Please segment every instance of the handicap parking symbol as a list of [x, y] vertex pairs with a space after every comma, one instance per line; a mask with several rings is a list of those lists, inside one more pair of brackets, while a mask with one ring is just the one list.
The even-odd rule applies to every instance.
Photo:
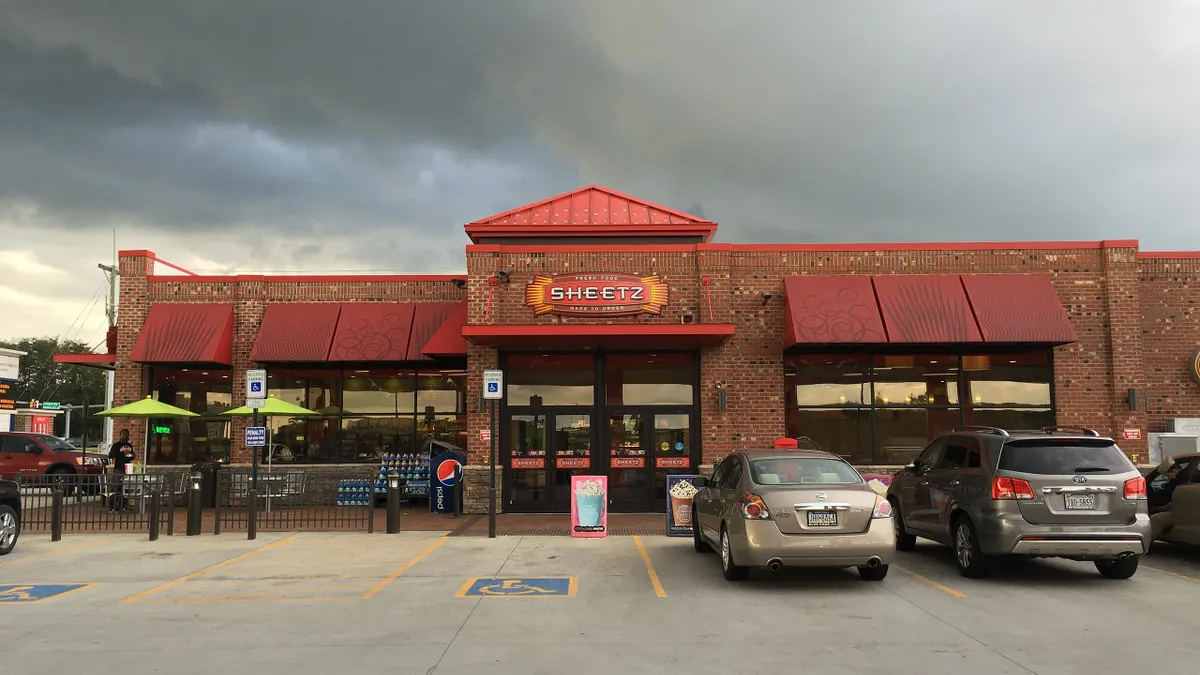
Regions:
[[487, 391], [490, 393], [499, 393], [499, 383], [493, 382], [487, 382]]
[[557, 578], [473, 578], [468, 580], [455, 596], [459, 597], [575, 597], [577, 593], [577, 577], [559, 577]]
[[93, 584], [38, 584], [36, 585], [0, 585], [0, 604], [36, 603], [82, 589]]

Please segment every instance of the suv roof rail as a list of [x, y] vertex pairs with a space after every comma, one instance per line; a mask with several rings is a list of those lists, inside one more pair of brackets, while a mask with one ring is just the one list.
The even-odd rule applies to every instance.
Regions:
[[987, 426], [959, 426], [950, 429], [950, 432], [972, 431], [976, 432], [989, 433], [1004, 436], [1009, 436], [1009, 433], [1005, 430], [997, 427]]
[[1101, 435], [1096, 431], [1087, 427], [1064, 425], [1054, 425], [1052, 426], [1045, 426], [1040, 429], [1041, 431], [1046, 433], [1065, 432], [1077, 432], [1094, 437], [1098, 437]]

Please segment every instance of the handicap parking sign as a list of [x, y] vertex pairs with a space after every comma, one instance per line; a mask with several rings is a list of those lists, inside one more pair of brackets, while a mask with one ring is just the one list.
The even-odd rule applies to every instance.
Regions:
[[36, 585], [0, 585], [0, 604], [36, 603], [82, 589], [93, 584], [38, 584]]

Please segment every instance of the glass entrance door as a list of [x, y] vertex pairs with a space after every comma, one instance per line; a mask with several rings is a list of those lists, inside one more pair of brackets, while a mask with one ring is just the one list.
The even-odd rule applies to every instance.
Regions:
[[571, 475], [592, 474], [598, 470], [594, 451], [594, 431], [590, 412], [581, 413], [562, 409], [542, 408], [532, 411], [514, 412], [508, 416], [503, 442], [505, 449], [501, 457], [506, 475], [505, 509], [510, 512], [569, 512]]
[[666, 475], [688, 473], [694, 471], [692, 413], [688, 411], [670, 411], [641, 409], [613, 412], [609, 415], [605, 442], [609, 478], [610, 512], [648, 512], [664, 510], [666, 503]]

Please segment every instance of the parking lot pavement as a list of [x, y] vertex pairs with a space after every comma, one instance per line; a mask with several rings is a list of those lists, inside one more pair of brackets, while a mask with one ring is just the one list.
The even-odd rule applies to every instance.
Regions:
[[904, 554], [883, 583], [862, 582], [854, 571], [809, 570], [754, 574], [743, 584], [723, 580], [716, 555], [695, 553], [689, 539], [617, 537], [592, 540], [544, 537], [446, 538], [440, 532], [396, 535], [269, 534], [252, 543], [237, 537], [167, 537], [153, 543], [129, 535], [66, 538], [55, 545], [40, 536], [23, 539], [17, 552], [0, 561], [0, 584], [19, 585], [31, 599], [48, 583], [91, 584], [38, 602], [0, 602], [0, 630], [8, 637], [5, 666], [22, 675], [111, 668], [128, 673], [322, 673], [357, 670], [397, 673], [561, 673], [653, 672], [684, 667], [689, 673], [892, 672], [910, 668], [925, 673], [1093, 673], [1152, 667], [1155, 673], [1194, 673], [1194, 636], [1200, 628], [1200, 555], [1191, 551], [1155, 550], [1132, 581], [1105, 581], [1090, 564], [1048, 560], [1005, 565], [989, 580], [959, 578], [947, 550], [928, 543]]

